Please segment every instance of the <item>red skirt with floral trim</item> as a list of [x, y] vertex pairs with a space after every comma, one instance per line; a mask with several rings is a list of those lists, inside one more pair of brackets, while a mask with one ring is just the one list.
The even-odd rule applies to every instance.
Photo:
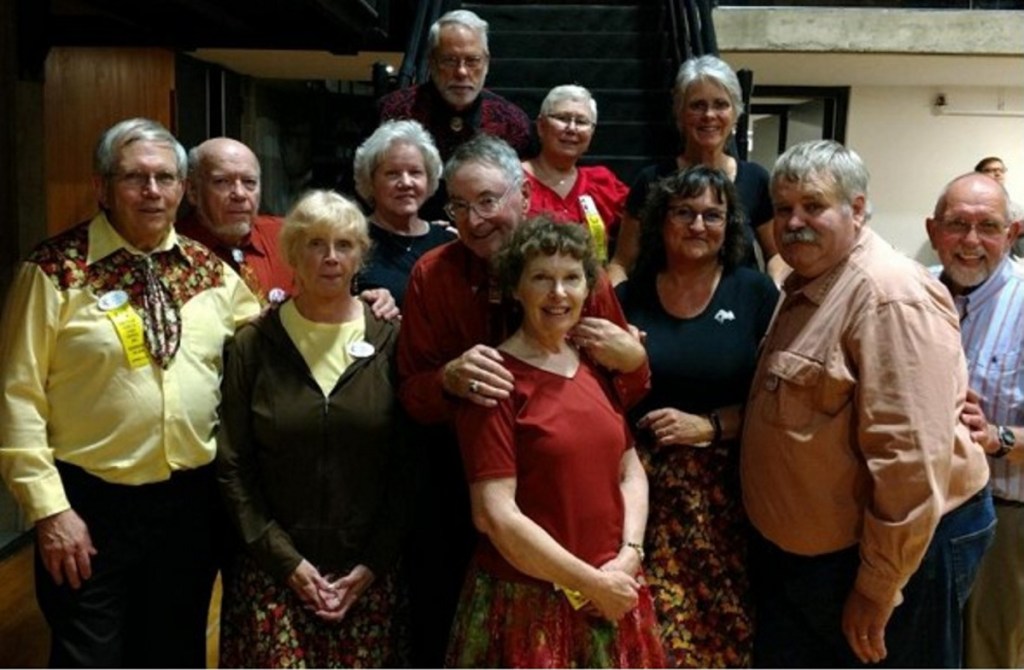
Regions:
[[614, 623], [573, 609], [564, 595], [550, 586], [501, 580], [472, 564], [469, 570], [458, 607], [446, 657], [447, 667], [562, 668], [582, 667], [605, 668], [658, 668], [666, 666], [650, 592], [646, 585], [641, 588], [639, 605], [621, 620]]
[[406, 602], [394, 575], [378, 576], [360, 597], [340, 623], [326, 622], [307, 610], [288, 586], [273, 579], [248, 556], [243, 556], [229, 573], [224, 574], [220, 640], [220, 668], [288, 668], [311, 667], [371, 668], [408, 666], [408, 629], [406, 621]]

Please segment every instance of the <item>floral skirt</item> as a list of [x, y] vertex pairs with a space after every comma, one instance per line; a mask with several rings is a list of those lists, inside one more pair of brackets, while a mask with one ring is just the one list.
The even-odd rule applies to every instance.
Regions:
[[584, 667], [605, 668], [643, 668], [664, 667], [665, 662], [649, 589], [645, 586], [641, 589], [639, 605], [621, 620], [614, 623], [573, 609], [564, 595], [550, 586], [501, 580], [474, 565], [470, 567], [462, 593], [449, 643], [446, 661], [448, 667], [566, 668]]
[[662, 633], [662, 639], [669, 666], [684, 668], [750, 667], [753, 639], [753, 610], [747, 572], [747, 542], [750, 530], [741, 504], [736, 445], [732, 444], [703, 449], [680, 447], [654, 455], [643, 454], [650, 487], [650, 509], [645, 543], [648, 555], [645, 567]]
[[232, 569], [224, 574], [220, 640], [220, 667], [237, 668], [277, 668], [338, 667], [345, 668], [400, 667], [407, 665], [408, 637], [406, 602], [394, 575], [379, 576], [352, 606], [345, 618], [339, 622], [326, 622], [306, 609], [290, 587], [273, 579], [248, 556], [243, 556]]

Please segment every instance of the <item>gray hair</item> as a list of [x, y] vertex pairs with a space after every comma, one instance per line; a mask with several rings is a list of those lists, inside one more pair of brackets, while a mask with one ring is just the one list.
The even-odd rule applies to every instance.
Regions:
[[374, 205], [373, 192], [373, 174], [389, 150], [396, 144], [407, 144], [418, 149], [422, 156], [427, 176], [426, 197], [430, 197], [437, 191], [442, 170], [442, 161], [431, 134], [416, 120], [393, 120], [382, 123], [356, 150], [354, 160], [354, 175], [356, 192], [370, 205]]
[[589, 90], [582, 86], [570, 84], [553, 87], [548, 93], [541, 104], [539, 114], [541, 116], [546, 116], [555, 105], [564, 101], [582, 102], [587, 103], [591, 114], [591, 120], [596, 126], [597, 120], [597, 104]]
[[428, 35], [428, 51], [432, 55], [439, 45], [441, 29], [449, 25], [460, 25], [476, 33], [480, 40], [484, 53], [489, 55], [488, 38], [488, 22], [482, 19], [475, 13], [468, 10], [461, 9], [447, 12], [431, 25]]
[[454, 175], [465, 166], [471, 163], [481, 163], [490, 165], [502, 171], [511, 188], [517, 188], [522, 185], [525, 179], [523, 168], [519, 158], [514, 149], [503, 139], [484, 133], [479, 133], [468, 141], [457, 147], [445, 165], [444, 174], [444, 179], [449, 182]]
[[[772, 191], [781, 180], [793, 183], [803, 183], [810, 179], [820, 179], [831, 186], [834, 195], [847, 205], [851, 205], [857, 196], [863, 195], [867, 202], [869, 173], [860, 156], [854, 151], [833, 140], [816, 140], [801, 143], [787, 149], [777, 160], [771, 174]], [[870, 216], [870, 207], [866, 201], [865, 215]]]
[[689, 87], [698, 82], [709, 82], [717, 85], [726, 91], [736, 112], [737, 117], [743, 113], [744, 107], [741, 88], [737, 75], [725, 61], [713, 55], [706, 55], [687, 60], [679, 68], [675, 82], [675, 90], [676, 106], [682, 105]]
[[138, 141], [142, 141], [166, 144], [174, 151], [179, 179], [183, 180], [187, 175], [187, 157], [184, 147], [163, 125], [156, 121], [142, 117], [123, 120], [106, 130], [100, 138], [94, 151], [93, 168], [95, 175], [104, 179], [114, 175], [120, 152], [129, 145]]

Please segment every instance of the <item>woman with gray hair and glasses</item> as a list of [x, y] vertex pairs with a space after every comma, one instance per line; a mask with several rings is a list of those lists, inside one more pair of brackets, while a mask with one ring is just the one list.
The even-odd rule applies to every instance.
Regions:
[[398, 305], [402, 305], [409, 274], [417, 260], [427, 251], [455, 238], [455, 232], [444, 222], [427, 222], [420, 217], [419, 212], [425, 201], [437, 192], [442, 168], [441, 159], [432, 137], [416, 120], [386, 121], [357, 149], [354, 161], [355, 185], [358, 195], [373, 208], [369, 216], [369, 233], [373, 246], [369, 259], [357, 278], [359, 289], [387, 288]]
[[542, 103], [536, 124], [541, 147], [538, 155], [524, 162], [523, 167], [531, 187], [529, 215], [547, 213], [557, 221], [579, 223], [589, 230], [599, 261], [606, 262], [611, 243], [617, 233], [629, 188], [608, 168], [600, 165], [578, 166], [578, 162], [589, 148], [597, 125], [597, 104], [588, 89], [577, 85], [562, 85], [551, 89]]
[[707, 55], [685, 61], [679, 69], [674, 88], [674, 111], [683, 146], [679, 156], [649, 166], [640, 172], [634, 181], [628, 198], [615, 255], [608, 271], [617, 284], [630, 273], [639, 253], [640, 215], [652, 184], [658, 180], [695, 165], [703, 165], [723, 171], [734, 184], [738, 192], [744, 217], [744, 232], [749, 251], [743, 262], [747, 267], [758, 268], [758, 261], [753, 251], [755, 242], [760, 249], [766, 272], [779, 284], [789, 269], [778, 255], [771, 228], [773, 213], [770, 195], [768, 173], [761, 165], [740, 160], [725, 152], [743, 108], [741, 88], [736, 74], [726, 62], [714, 56]]

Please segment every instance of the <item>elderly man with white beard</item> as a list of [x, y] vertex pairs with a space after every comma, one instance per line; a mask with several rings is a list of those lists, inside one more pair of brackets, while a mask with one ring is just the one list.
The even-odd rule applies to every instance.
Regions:
[[927, 225], [928, 236], [941, 262], [940, 281], [949, 289], [961, 318], [961, 337], [968, 364], [969, 384], [982, 411], [971, 415], [972, 429], [988, 454], [993, 497], [998, 524], [995, 540], [982, 562], [964, 615], [966, 667], [1022, 667], [1024, 663], [1024, 514], [1024, 448], [1018, 447], [1024, 440], [1024, 357], [1021, 344], [1024, 331], [1024, 268], [1009, 258], [1010, 246], [1019, 234], [1020, 223], [1011, 217], [1007, 193], [997, 180], [976, 171], [959, 177], [946, 186]]

